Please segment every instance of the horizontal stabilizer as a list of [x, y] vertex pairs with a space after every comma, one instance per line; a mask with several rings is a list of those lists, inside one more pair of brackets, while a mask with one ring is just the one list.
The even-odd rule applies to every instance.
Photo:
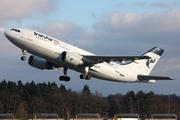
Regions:
[[173, 78], [164, 76], [156, 76], [142, 75], [138, 75], [138, 79], [141, 81], [148, 80], [175, 80]]

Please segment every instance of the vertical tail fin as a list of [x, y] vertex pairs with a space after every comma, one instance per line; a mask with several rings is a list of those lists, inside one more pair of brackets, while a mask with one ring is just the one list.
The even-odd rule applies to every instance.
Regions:
[[133, 62], [127, 65], [126, 66], [131, 69], [132, 69], [144, 75], [149, 75], [152, 70], [160, 58], [164, 51], [164, 50], [158, 47], [155, 47], [151, 49], [150, 50], [143, 54], [143, 56], [147, 56], [151, 57], [151, 59], [143, 60], [136, 60]]

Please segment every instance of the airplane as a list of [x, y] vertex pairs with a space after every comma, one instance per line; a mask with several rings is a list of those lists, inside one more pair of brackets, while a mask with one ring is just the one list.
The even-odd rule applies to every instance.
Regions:
[[141, 56], [99, 56], [74, 46], [39, 32], [32, 30], [20, 28], [15, 28], [5, 31], [4, 33], [7, 39], [22, 50], [23, 55], [21, 58], [22, 61], [25, 61], [27, 52], [32, 54], [28, 60], [28, 64], [33, 67], [43, 70], [45, 69], [48, 70], [58, 69], [62, 70], [64, 75], [60, 76], [59, 79], [61, 81], [70, 81], [70, 77], [67, 74], [68, 69], [70, 69], [81, 73], [80, 76], [81, 79], [89, 80], [93, 77], [99, 79], [109, 81], [129, 83], [153, 83], [157, 80], [173, 80], [173, 78], [164, 76], [153, 76], [149, 75], [152, 70], [160, 58], [164, 51], [164, 50], [159, 47], [154, 47], [145, 53]]

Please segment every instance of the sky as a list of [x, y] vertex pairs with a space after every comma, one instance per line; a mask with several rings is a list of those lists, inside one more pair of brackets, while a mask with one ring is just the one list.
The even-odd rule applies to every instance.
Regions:
[[[81, 91], [86, 83], [88, 85], [92, 93], [97, 91], [105, 96], [118, 93], [125, 94], [129, 91], [134, 91], [135, 93], [141, 90], [147, 93], [148, 92], [152, 91], [156, 94], [173, 94], [180, 95], [180, 46], [180, 0], [153, 0], [149, 1], [145, 0], [115, 0], [111, 1], [107, 0], [52, 0], [31, 0], [27, 1], [19, 0], [4, 0], [6, 1], [0, 1], [0, 56], [1, 60], [0, 65], [0, 81], [4, 80], [14, 81], [16, 82], [20, 80], [24, 83], [34, 81], [35, 83], [50, 82], [56, 82], [57, 85], [64, 84], [68, 90], [68, 88], [74, 91]], [[65, 82], [59, 81], [59, 77], [63, 74], [61, 70], [40, 70], [29, 66], [27, 61], [21, 61], [20, 58], [22, 55], [21, 50], [7, 40], [4, 35], [4, 31], [12, 28], [23, 28], [35, 30], [41, 32], [58, 39], [86, 50], [98, 55], [116, 55], [120, 56], [129, 55], [141, 55], [153, 47], [156, 46], [163, 48], [165, 51], [160, 60], [152, 71], [151, 75], [171, 76], [176, 80], [170, 81], [158, 81], [154, 84], [144, 83], [121, 83], [105, 81], [93, 78], [88, 81], [79, 79], [80, 73], [70, 70], [69, 69], [68, 74], [71, 78], [71, 82]], [[31, 55], [28, 53], [27, 57]]]

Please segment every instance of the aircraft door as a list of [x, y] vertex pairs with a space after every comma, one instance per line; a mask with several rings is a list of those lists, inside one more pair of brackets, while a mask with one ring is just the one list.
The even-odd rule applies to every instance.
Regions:
[[32, 41], [33, 41], [34, 34], [33, 31], [28, 31], [28, 39]]
[[33, 47], [34, 46], [35, 47], [36, 46], [36, 42], [34, 38], [34, 32], [32, 31], [28, 31], [28, 35], [27, 39], [31, 42], [30, 46]]
[[119, 75], [123, 77], [125, 76], [125, 68], [124, 67], [120, 67], [119, 70]]

